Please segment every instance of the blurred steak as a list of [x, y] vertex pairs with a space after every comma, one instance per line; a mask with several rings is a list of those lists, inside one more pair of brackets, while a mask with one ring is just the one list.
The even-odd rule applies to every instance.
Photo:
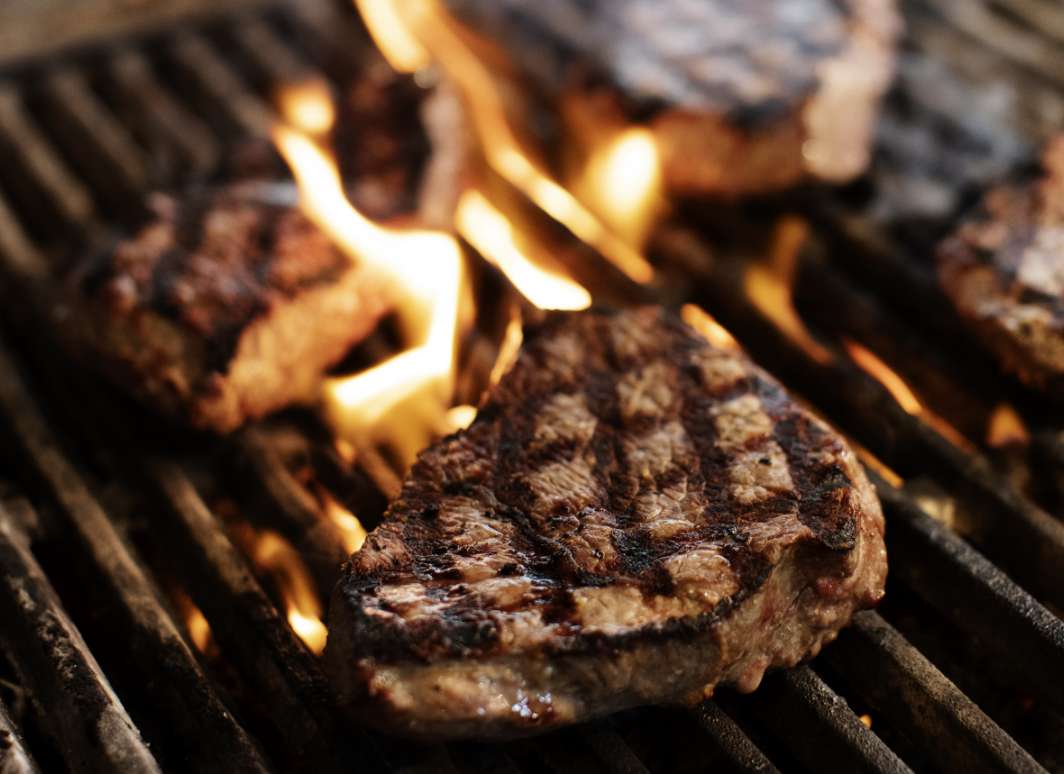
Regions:
[[638, 704], [698, 701], [723, 683], [754, 691], [768, 667], [793, 665], [831, 641], [856, 610], [875, 604], [883, 594], [886, 566], [881, 508], [854, 455], [834, 431], [791, 401], [779, 384], [741, 355], [716, 349], [672, 315], [654, 307], [621, 313], [556, 313], [528, 331], [520, 356], [469, 427], [423, 452], [383, 522], [346, 566], [332, 599], [326, 660], [346, 702], [364, 722], [409, 735], [428, 737], [481, 737], [523, 735]]
[[372, 329], [388, 305], [382, 282], [338, 251], [321, 231], [284, 199], [295, 200], [292, 186], [251, 183], [240, 186], [189, 191], [179, 199], [155, 194], [150, 201], [151, 216], [144, 225], [80, 264], [70, 276], [59, 323], [76, 356], [93, 365], [144, 400], [199, 427], [224, 432], [295, 401], [313, 398], [323, 372]]
[[960, 314], [973, 326], [1006, 369], [1018, 375], [1025, 383], [1058, 397], [1064, 394], [1064, 134], [1049, 143], [1043, 155], [1043, 174], [1040, 178], [1019, 184], [999, 186], [986, 194], [979, 206], [938, 249], [939, 280]]
[[893, 0], [545, 0], [533, 3], [520, 0], [444, 0], [454, 17], [497, 48], [540, 94], [583, 113], [582, 122], [615, 124], [618, 118], [650, 125], [659, 137], [667, 183], [674, 192], [684, 194], [719, 193], [734, 195], [779, 190], [808, 177], [835, 182], [850, 180], [865, 169], [879, 99], [891, 79], [899, 23]]

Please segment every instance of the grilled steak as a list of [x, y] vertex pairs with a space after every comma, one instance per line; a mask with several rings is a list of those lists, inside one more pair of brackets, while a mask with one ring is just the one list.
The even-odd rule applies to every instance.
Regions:
[[971, 324], [1005, 367], [1030, 385], [1056, 396], [1064, 395], [1064, 134], [1049, 143], [1044, 153], [1042, 177], [1018, 184], [1004, 185], [988, 192], [975, 212], [939, 247], [938, 256], [939, 281], [962, 317]]
[[164, 195], [153, 196], [148, 223], [81, 263], [70, 275], [59, 324], [74, 353], [152, 404], [184, 418], [195, 426], [223, 432], [295, 401], [312, 398], [324, 371], [371, 330], [388, 306], [381, 280], [346, 257], [292, 204], [272, 200], [266, 193], [281, 191], [293, 199], [294, 189], [248, 185], [190, 192], [179, 199]]
[[808, 177], [835, 182], [852, 179], [866, 168], [875, 113], [893, 70], [893, 48], [899, 25], [893, 0], [597, 0], [552, 0], [530, 3], [519, 0], [444, 0], [451, 14], [479, 37], [491, 41], [540, 94], [581, 112], [583, 124], [614, 126], [619, 118], [652, 126], [660, 141], [667, 183], [674, 192], [740, 194], [778, 190]]
[[640, 704], [697, 701], [724, 683], [751, 692], [769, 667], [791, 665], [819, 651], [859, 609], [874, 604], [883, 594], [886, 567], [881, 508], [858, 462], [839, 435], [793, 402], [773, 379], [740, 355], [716, 349], [672, 315], [653, 307], [620, 313], [554, 313], [529, 330], [516, 363], [489, 397], [472, 426], [423, 452], [380, 526], [346, 566], [331, 603], [327, 662], [346, 702], [363, 722], [423, 737], [506, 736], [529, 733]]

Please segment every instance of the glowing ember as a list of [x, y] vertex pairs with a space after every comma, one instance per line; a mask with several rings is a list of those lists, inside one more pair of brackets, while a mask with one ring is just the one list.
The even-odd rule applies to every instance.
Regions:
[[[356, 444], [388, 443], [407, 465], [437, 432], [453, 390], [457, 332], [465, 278], [463, 253], [453, 237], [440, 231], [388, 229], [369, 221], [349, 203], [334, 159], [301, 129], [279, 125], [273, 131], [274, 141], [291, 168], [299, 186], [303, 208], [311, 219], [354, 259], [370, 265], [390, 282], [390, 290], [410, 349], [362, 373], [328, 382], [324, 397], [326, 413], [342, 435]], [[287, 94], [280, 102], [292, 112], [285, 117], [295, 122], [299, 116], [317, 112], [303, 103], [319, 101], [324, 96], [314, 91], [299, 90]], [[387, 416], [403, 416], [403, 422], [384, 421]]]
[[788, 217], [781, 220], [776, 233], [772, 254], [769, 263], [754, 263], [748, 269], [744, 278], [746, 295], [755, 306], [795, 343], [817, 362], [828, 365], [833, 359], [832, 353], [819, 343], [808, 330], [794, 307], [792, 295], [798, 259], [808, 234], [808, 227], [804, 221], [795, 217]]
[[517, 245], [511, 224], [479, 191], [471, 190], [462, 195], [455, 214], [458, 232], [485, 257], [499, 268], [519, 291], [534, 305], [542, 309], [579, 310], [591, 305], [591, 295], [586, 289], [571, 279], [548, 270], [530, 260]]
[[1011, 445], [1026, 445], [1030, 439], [1029, 433], [1023, 420], [1012, 405], [1005, 403], [1001, 403], [996, 406], [991, 414], [987, 427], [986, 440], [987, 445], [994, 448], [999, 448]]
[[350, 554], [357, 552], [362, 546], [367, 536], [367, 532], [357, 517], [350, 511], [338, 502], [324, 490], [321, 495], [324, 505], [326, 517], [336, 526], [343, 538], [345, 550]]
[[684, 321], [698, 332], [712, 344], [719, 348], [732, 351], [739, 351], [741, 347], [731, 334], [710, 315], [695, 304], [685, 304], [681, 310], [681, 316]]
[[423, 47], [459, 87], [469, 107], [472, 121], [487, 162], [496, 173], [523, 193], [544, 211], [635, 281], [648, 283], [653, 277], [653, 268], [634, 247], [603, 224], [596, 216], [537, 163], [510, 123], [495, 74], [483, 63], [435, 0], [366, 0], [357, 4], [365, 15], [368, 4], [367, 25], [387, 59], [400, 69], [409, 72], [423, 65], [424, 61], [406, 48], [414, 40]]
[[264, 531], [255, 535], [250, 554], [254, 565], [274, 578], [286, 609], [286, 616], [290, 626], [312, 652], [321, 653], [325, 646], [327, 631], [321, 620], [322, 611], [313, 582], [299, 554], [283, 537], [272, 531]]

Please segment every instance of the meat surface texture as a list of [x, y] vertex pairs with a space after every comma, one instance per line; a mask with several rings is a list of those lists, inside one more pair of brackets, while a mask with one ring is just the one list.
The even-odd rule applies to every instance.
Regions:
[[346, 704], [361, 721], [403, 734], [429, 738], [517, 736], [638, 705], [699, 701], [722, 683], [752, 692], [768, 667], [789, 666], [817, 653], [860, 610], [882, 597], [886, 571], [883, 517], [876, 497], [853, 453], [833, 430], [791, 400], [777, 382], [741, 355], [716, 349], [667, 311], [644, 308], [625, 312], [554, 313], [527, 331], [520, 354], [468, 429], [444, 439], [421, 454], [385, 519], [346, 566], [332, 598], [326, 660]]
[[835, 182], [850, 180], [866, 168], [878, 104], [894, 73], [894, 45], [900, 28], [894, 0], [552, 0], [530, 3], [520, 0], [444, 0], [453, 17], [479, 37], [490, 42], [540, 94], [580, 113], [580, 125], [635, 123], [649, 125], [657, 136], [666, 181], [673, 193], [737, 195], [775, 191], [809, 178]]
[[995, 188], [985, 195], [980, 205], [938, 249], [938, 268], [940, 283], [962, 317], [968, 321], [1006, 369], [1031, 386], [1059, 398], [1064, 395], [1064, 134], [1049, 142], [1044, 153], [1042, 175], [1036, 179]]
[[57, 318], [75, 357], [94, 366], [146, 402], [197, 427], [224, 432], [295, 401], [313, 399], [323, 373], [372, 329], [388, 306], [384, 283], [336, 249], [324, 234], [294, 207], [294, 188], [252, 183], [222, 188], [192, 190], [179, 197], [153, 195], [147, 222], [83, 261], [68, 276]]

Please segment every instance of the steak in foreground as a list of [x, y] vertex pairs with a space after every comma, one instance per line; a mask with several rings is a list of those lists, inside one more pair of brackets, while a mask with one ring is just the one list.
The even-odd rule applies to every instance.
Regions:
[[530, 733], [638, 705], [698, 701], [725, 683], [752, 692], [770, 667], [789, 666], [817, 653], [859, 609], [874, 605], [883, 594], [886, 571], [883, 517], [875, 495], [854, 455], [837, 433], [792, 401], [774, 380], [740, 354], [716, 349], [667, 311], [646, 308], [620, 313], [556, 313], [528, 330], [520, 355], [467, 430], [446, 438], [421, 454], [385, 519], [346, 566], [331, 603], [327, 663], [346, 703], [364, 723], [418, 737], [504, 737]]
[[1059, 399], [1064, 395], [1064, 134], [1049, 143], [1043, 155], [1042, 176], [1019, 184], [999, 186], [987, 193], [978, 207], [940, 247], [937, 254], [940, 283], [961, 316], [973, 327], [1004, 367], [1029, 385]]

